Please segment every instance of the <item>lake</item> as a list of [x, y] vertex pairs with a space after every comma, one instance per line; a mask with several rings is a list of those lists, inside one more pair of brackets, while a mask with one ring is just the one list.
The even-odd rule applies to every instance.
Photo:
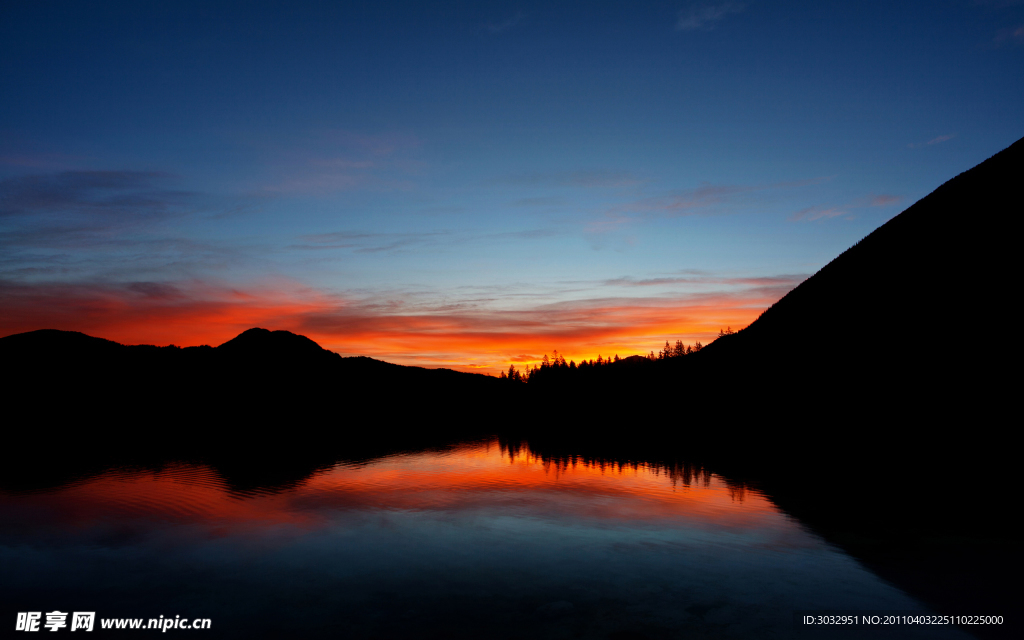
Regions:
[[691, 465], [603, 464], [570, 458], [554, 461], [492, 439], [325, 466], [299, 479], [270, 486], [233, 484], [208, 465], [177, 463], [154, 468], [118, 467], [51, 488], [0, 493], [0, 591], [10, 625], [20, 612], [96, 611], [98, 635], [139, 635], [121, 631], [100, 632], [100, 618], [209, 618], [210, 630], [169, 629], [167, 634], [200, 637], [488, 638], [707, 638], [886, 637], [967, 638], [957, 628], [812, 628], [794, 624], [796, 611], [926, 612], [925, 607], [795, 521], [759, 493]]

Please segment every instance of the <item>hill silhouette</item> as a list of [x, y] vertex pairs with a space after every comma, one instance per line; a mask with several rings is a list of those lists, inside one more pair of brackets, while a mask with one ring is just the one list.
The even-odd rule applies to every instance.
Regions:
[[426, 428], [427, 415], [434, 433], [461, 434], [470, 422], [465, 417], [497, 402], [498, 380], [483, 375], [396, 365], [364, 357], [343, 358], [305, 337], [288, 332], [253, 328], [217, 347], [129, 346], [75, 332], [42, 330], [0, 338], [0, 359], [4, 364], [4, 390], [12, 411], [26, 424], [46, 425], [44, 429], [12, 429], [23, 450], [41, 452], [37, 447], [47, 443], [50, 456], [56, 451], [84, 453], [108, 452], [136, 455], [156, 446], [186, 457], [216, 452], [259, 452], [276, 455], [314, 450], [339, 439], [419, 437], [415, 432]]
[[284, 358], [296, 360], [330, 358], [334, 354], [324, 349], [307, 337], [285, 331], [271, 331], [260, 328], [252, 328], [217, 347], [218, 352], [241, 358], [271, 358], [277, 360]]
[[866, 415], [885, 409], [916, 420], [928, 414], [948, 419], [953, 415], [974, 419], [993, 414], [994, 404], [980, 399], [993, 398], [1009, 388], [1001, 364], [1019, 357], [1018, 342], [998, 325], [1009, 320], [1004, 312], [1015, 281], [1016, 235], [1009, 232], [1020, 201], [1020, 181], [1024, 171], [1024, 140], [1020, 140], [986, 161], [952, 179], [868, 235], [777, 302], [747, 328], [716, 340], [700, 356], [704, 365], [739, 376], [765, 378], [748, 384], [760, 399], [783, 392], [822, 399], [811, 401], [815, 414], [822, 405]]

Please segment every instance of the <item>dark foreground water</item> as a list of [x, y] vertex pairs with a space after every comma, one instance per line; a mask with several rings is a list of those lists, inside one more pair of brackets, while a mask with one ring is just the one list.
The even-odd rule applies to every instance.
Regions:
[[217, 473], [202, 465], [172, 465], [157, 471], [115, 470], [48, 491], [0, 494], [0, 581], [5, 633], [13, 633], [18, 611], [68, 611], [96, 611], [96, 631], [87, 637], [156, 636], [160, 631], [100, 631], [100, 618], [209, 618], [210, 630], [167, 630], [168, 637], [511, 638], [691, 638], [888, 637], [965, 638], [962, 632], [949, 627], [811, 629], [793, 624], [795, 610], [925, 611], [924, 607], [797, 523], [756, 492], [732, 486], [717, 476], [688, 468], [547, 464], [528, 453], [513, 454], [490, 441], [445, 450], [396, 455], [361, 464], [339, 464], [285, 489], [233, 491]]

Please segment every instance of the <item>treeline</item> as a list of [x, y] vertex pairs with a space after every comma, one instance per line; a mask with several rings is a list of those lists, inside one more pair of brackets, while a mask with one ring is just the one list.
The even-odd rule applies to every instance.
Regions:
[[[578, 364], [572, 360], [567, 362], [564, 356], [554, 350], [551, 357], [544, 353], [541, 364], [532, 366], [528, 364], [521, 371], [511, 364], [507, 372], [501, 372], [499, 378], [515, 382], [527, 383], [532, 380], [536, 381], [549, 372], [572, 371], [583, 371], [603, 367], [624, 361], [617, 354], [606, 359], [600, 354], [596, 360], [583, 360]], [[647, 356], [634, 356], [638, 358]]]
[[[573, 360], [568, 360], [555, 349], [550, 357], [545, 353], [540, 364], [531, 366], [527, 364], [521, 371], [512, 363], [506, 371], [501, 371], [499, 378], [514, 383], [525, 383], [547, 381], [558, 379], [588, 377], [608, 367], [641, 366], [653, 362], [676, 360], [701, 351], [704, 347], [699, 340], [692, 345], [687, 345], [677, 339], [673, 345], [666, 341], [664, 347], [656, 353], [652, 350], [646, 355], [635, 355], [622, 358], [617, 354], [605, 359], [600, 353], [596, 359], [583, 360], [578, 364]], [[735, 333], [730, 327], [720, 330], [719, 337]]]

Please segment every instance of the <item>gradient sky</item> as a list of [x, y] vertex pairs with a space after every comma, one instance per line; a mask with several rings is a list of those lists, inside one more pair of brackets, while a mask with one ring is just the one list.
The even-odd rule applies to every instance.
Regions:
[[[46, 327], [76, 330], [125, 343], [220, 344], [252, 325], [296, 331], [343, 355], [367, 355], [395, 362], [494, 372], [557, 350], [572, 358], [647, 352], [669, 340], [708, 341], [724, 326], [740, 327], [852, 244], [942, 183], [1024, 136], [1024, 1], [932, 0], [925, 2], [557, 2], [91, 3], [6, 0], [0, 14], [0, 336]], [[964, 212], [963, 224], [985, 224], [985, 212]]]

